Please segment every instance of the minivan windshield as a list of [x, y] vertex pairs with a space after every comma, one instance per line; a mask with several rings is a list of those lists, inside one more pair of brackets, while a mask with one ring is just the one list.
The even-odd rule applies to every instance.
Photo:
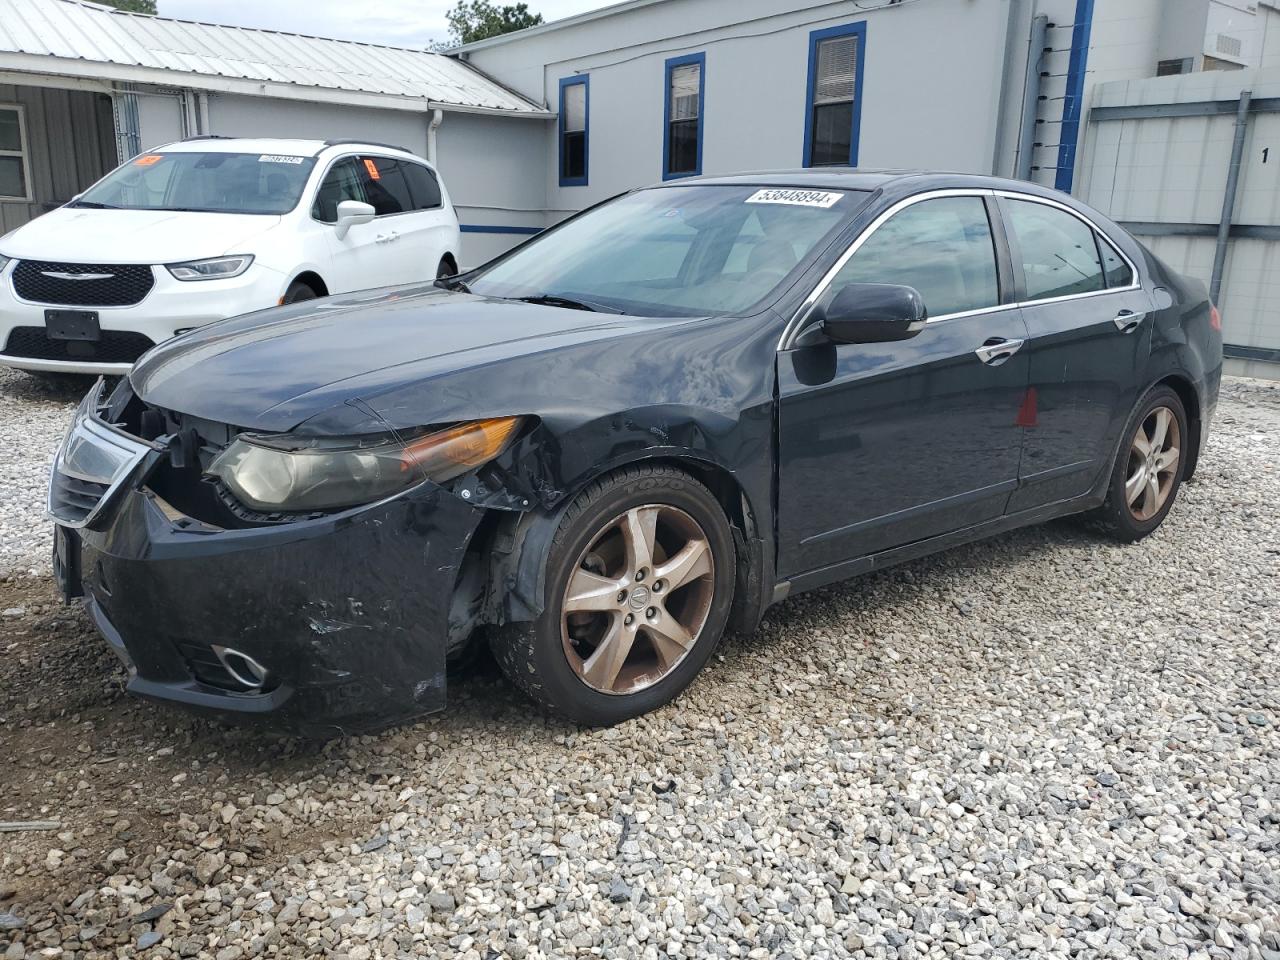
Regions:
[[537, 238], [465, 280], [473, 294], [548, 302], [561, 301], [643, 316], [710, 316], [738, 314], [765, 298], [821, 242], [839, 228], [867, 200], [866, 191], [723, 185], [687, 185], [642, 190], [608, 202]]
[[128, 161], [83, 194], [71, 206], [85, 208], [281, 215], [292, 210], [298, 203], [315, 162], [313, 157], [286, 155], [215, 152], [160, 152], [143, 154]]

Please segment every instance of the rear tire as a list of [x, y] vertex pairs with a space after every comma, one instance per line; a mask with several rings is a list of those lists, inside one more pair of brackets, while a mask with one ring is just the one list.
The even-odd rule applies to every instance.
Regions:
[[458, 268], [451, 255], [445, 255], [438, 264], [436, 275], [436, 280], [452, 277], [458, 275]]
[[304, 282], [296, 280], [290, 284], [283, 300], [283, 304], [292, 304], [317, 298], [317, 294], [312, 287]]
[[1131, 543], [1143, 539], [1159, 527], [1173, 506], [1185, 472], [1190, 437], [1185, 409], [1178, 393], [1166, 386], [1156, 386], [1143, 397], [1126, 426], [1125, 439], [1114, 463], [1106, 500], [1094, 516], [1106, 532], [1122, 542]]
[[541, 706], [587, 726], [609, 726], [654, 710], [672, 700], [689, 685], [715, 649], [729, 620], [736, 577], [735, 548], [728, 520], [716, 498], [692, 477], [672, 467], [637, 465], [592, 483], [563, 511], [544, 564], [544, 611], [534, 622], [500, 626], [490, 633], [491, 648], [505, 675]]

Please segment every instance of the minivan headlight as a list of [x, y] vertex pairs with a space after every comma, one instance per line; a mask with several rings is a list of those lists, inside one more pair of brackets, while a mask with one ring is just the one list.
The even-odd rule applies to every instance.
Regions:
[[253, 255], [234, 255], [167, 265], [165, 266], [176, 279], [183, 281], [194, 281], [233, 278], [239, 276], [245, 272], [254, 260]]
[[219, 479], [246, 507], [263, 512], [324, 510], [372, 503], [406, 490], [426, 479], [444, 483], [498, 456], [512, 443], [524, 419], [520, 417], [504, 417], [467, 423], [402, 441], [391, 437], [302, 439], [291, 435], [265, 436], [242, 434], [213, 461], [207, 473]]
[[0, 255], [0, 273], [3, 273], [8, 264], [12, 259], [4, 256], [5, 255]]

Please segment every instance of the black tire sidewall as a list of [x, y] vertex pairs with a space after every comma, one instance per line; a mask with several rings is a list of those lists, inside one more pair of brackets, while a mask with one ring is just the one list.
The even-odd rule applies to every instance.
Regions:
[[301, 302], [317, 298], [317, 294], [308, 284], [298, 281], [294, 281], [289, 287], [285, 295], [284, 302], [285, 305]]
[[[1176, 501], [1186, 469], [1190, 438], [1186, 413], [1183, 403], [1176, 391], [1166, 386], [1158, 386], [1145, 395], [1128, 423], [1113, 469], [1109, 487], [1110, 520], [1123, 538], [1133, 541], [1143, 538], [1160, 526]], [[1154, 409], [1163, 406], [1173, 411], [1178, 423], [1181, 448], [1177, 471], [1168, 499], [1156, 515], [1145, 521], [1136, 520], [1129, 508], [1125, 496], [1125, 483], [1129, 456], [1135, 434]]]
[[[678, 695], [694, 678], [712, 654], [729, 620], [736, 577], [735, 548], [729, 524], [718, 502], [703, 486], [673, 471], [655, 476], [626, 477], [590, 500], [581, 511], [565, 517], [548, 557], [545, 573], [545, 608], [535, 624], [533, 651], [535, 667], [546, 696], [566, 715], [589, 725], [609, 725], [652, 711]], [[687, 512], [702, 528], [713, 551], [715, 590], [707, 621], [694, 647], [674, 669], [657, 683], [631, 695], [606, 695], [589, 687], [575, 674], [562, 647], [561, 610], [565, 586], [574, 564], [604, 524], [633, 507], [652, 503], [666, 504]]]

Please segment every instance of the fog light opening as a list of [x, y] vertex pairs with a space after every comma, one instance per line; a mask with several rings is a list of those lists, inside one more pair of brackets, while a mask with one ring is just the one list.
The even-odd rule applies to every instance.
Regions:
[[229, 675], [248, 691], [258, 692], [262, 690], [267, 682], [270, 673], [263, 666], [250, 656], [236, 649], [215, 645], [211, 645], [214, 652]]

